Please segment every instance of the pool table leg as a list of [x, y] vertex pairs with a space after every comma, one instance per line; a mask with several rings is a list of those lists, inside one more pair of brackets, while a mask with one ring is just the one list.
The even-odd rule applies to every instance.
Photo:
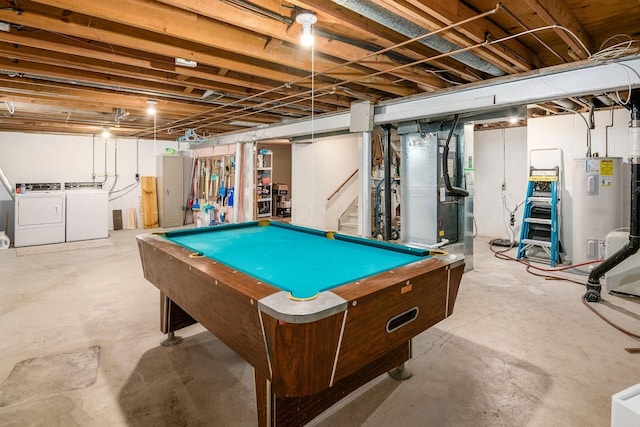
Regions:
[[302, 427], [353, 391], [384, 373], [404, 364], [411, 356], [411, 340], [394, 349], [380, 358], [364, 366], [354, 373], [338, 381], [331, 387], [323, 391], [309, 396], [293, 397], [281, 397], [275, 394], [271, 386], [271, 381], [255, 369], [255, 380], [258, 421], [259, 427]]
[[171, 346], [179, 344], [183, 341], [183, 338], [179, 336], [175, 336], [175, 332], [173, 331], [172, 331], [167, 334], [167, 338], [161, 342], [162, 347], [163, 346]]
[[389, 371], [388, 370], [388, 375], [394, 379], [399, 380], [406, 380], [412, 377], [412, 372], [408, 369], [406, 367], [405, 363], [402, 363], [402, 364]]
[[161, 316], [161, 331], [167, 335], [167, 338], [161, 342], [161, 346], [170, 346], [179, 344], [182, 342], [182, 338], [175, 335], [175, 331], [195, 323], [197, 322], [177, 304], [173, 301], [165, 294], [161, 292], [160, 312]]

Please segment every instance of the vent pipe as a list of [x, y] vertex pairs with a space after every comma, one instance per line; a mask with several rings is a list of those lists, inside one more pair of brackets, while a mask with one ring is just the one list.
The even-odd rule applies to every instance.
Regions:
[[640, 250], [640, 89], [633, 89], [631, 93], [630, 100], [626, 106], [631, 112], [630, 132], [631, 152], [630, 167], [631, 165], [631, 204], [630, 227], [629, 241], [627, 245], [623, 247], [591, 271], [587, 284], [587, 291], [583, 297], [589, 302], [599, 302], [601, 299], [601, 289], [600, 278], [609, 271]]

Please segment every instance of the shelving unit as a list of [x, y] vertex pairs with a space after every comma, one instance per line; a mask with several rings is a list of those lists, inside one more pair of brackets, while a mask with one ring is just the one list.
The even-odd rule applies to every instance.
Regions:
[[273, 201], [275, 208], [276, 216], [281, 217], [291, 217], [291, 212], [290, 201], [287, 200], [288, 196], [288, 186], [281, 184], [275, 184], [273, 187]]
[[273, 213], [272, 184], [273, 186], [273, 153], [269, 150], [262, 149], [257, 153], [256, 162], [256, 217], [271, 217]]

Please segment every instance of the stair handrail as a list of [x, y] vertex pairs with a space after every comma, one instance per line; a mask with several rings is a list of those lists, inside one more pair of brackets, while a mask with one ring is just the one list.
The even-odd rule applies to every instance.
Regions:
[[327, 201], [329, 201], [339, 193], [346, 185], [359, 171], [359, 169], [356, 169], [350, 176], [343, 181], [340, 185], [327, 199]]

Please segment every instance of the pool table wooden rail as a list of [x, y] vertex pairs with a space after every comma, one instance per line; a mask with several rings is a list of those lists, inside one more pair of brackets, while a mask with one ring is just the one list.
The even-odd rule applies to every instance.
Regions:
[[[411, 357], [411, 339], [448, 316], [452, 313], [464, 267], [464, 258], [456, 255], [434, 256], [335, 288], [330, 291], [348, 302], [343, 311], [310, 322], [290, 323], [259, 309], [259, 301], [280, 291], [275, 287], [205, 257], [190, 257], [192, 252], [157, 235], [148, 234], [137, 237], [145, 278], [159, 288], [163, 296], [161, 331], [168, 333], [197, 321], [254, 367], [258, 410], [260, 425], [276, 425], [280, 423], [302, 425], [353, 390], [381, 374], [403, 363]], [[407, 312], [397, 329], [389, 331], [389, 321]]]

